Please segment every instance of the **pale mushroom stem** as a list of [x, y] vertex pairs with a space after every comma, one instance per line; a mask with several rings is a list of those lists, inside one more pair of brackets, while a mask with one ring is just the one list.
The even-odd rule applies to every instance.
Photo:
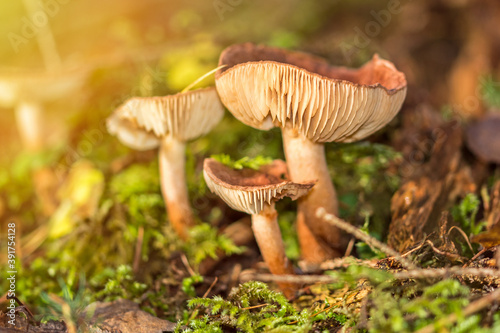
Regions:
[[[61, 58], [57, 50], [56, 43], [50, 24], [48, 17], [47, 19], [48, 20], [45, 24], [37, 25], [36, 38], [43, 60], [45, 65], [48, 70], [52, 70], [60, 68], [62, 63]], [[34, 17], [39, 12], [43, 13], [44, 9], [42, 6], [41, 2], [33, 0], [24, 0], [24, 5], [30, 17]]]
[[170, 222], [172, 226], [179, 236], [185, 241], [188, 237], [188, 232], [190, 227], [194, 225], [194, 219], [189, 202], [185, 173], [185, 144], [171, 137], [164, 137], [161, 142], [159, 153], [159, 162], [162, 193], [165, 201]]
[[42, 110], [40, 104], [24, 101], [26, 102], [21, 102], [17, 105], [15, 113], [17, 125], [22, 142], [27, 149], [31, 151], [35, 151], [42, 147], [42, 139], [41, 126], [42, 116], [41, 118]]
[[[272, 274], [283, 275], [294, 274], [293, 267], [286, 256], [284, 245], [277, 219], [277, 213], [273, 204], [269, 205], [267, 203], [259, 214], [252, 215], [252, 227], [254, 234], [256, 240], [262, 255]], [[291, 298], [294, 296], [298, 286], [294, 284], [281, 282], [283, 283], [277, 283], [286, 297]]]
[[298, 199], [297, 223], [298, 235], [303, 259], [312, 263], [320, 263], [327, 259], [341, 256], [340, 249], [341, 234], [337, 228], [316, 217], [316, 210], [321, 207], [331, 214], [338, 215], [338, 205], [336, 193], [332, 183], [325, 158], [324, 145], [312, 142], [292, 128], [284, 128], [282, 131], [284, 150], [291, 180], [297, 183], [314, 180], [318, 181], [308, 194]]

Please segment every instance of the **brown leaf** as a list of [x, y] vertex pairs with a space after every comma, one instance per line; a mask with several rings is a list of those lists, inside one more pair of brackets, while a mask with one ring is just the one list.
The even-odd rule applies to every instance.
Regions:
[[500, 223], [497, 223], [493, 225], [493, 227], [489, 230], [481, 233], [472, 237], [471, 238], [471, 242], [478, 243], [480, 243], [485, 249], [490, 248], [495, 246], [500, 245]]

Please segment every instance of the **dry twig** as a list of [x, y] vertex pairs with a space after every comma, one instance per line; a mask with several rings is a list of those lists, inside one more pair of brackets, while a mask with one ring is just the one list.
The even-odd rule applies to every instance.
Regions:
[[410, 279], [435, 278], [444, 278], [453, 276], [457, 276], [472, 275], [478, 277], [483, 277], [500, 276], [500, 271], [495, 269], [485, 268], [464, 268], [457, 266], [445, 268], [437, 268], [423, 269], [411, 270], [394, 273], [394, 277], [399, 280]]
[[[214, 281], [211, 284], [207, 290], [202, 297], [202, 298], [206, 298], [215, 285], [218, 281], [218, 277], [215, 277]], [[192, 321], [196, 316], [198, 314], [197, 311], [199, 309], [200, 305], [197, 305], [194, 310], [193, 310], [189, 319], [189, 321]]]
[[[432, 269], [417, 269], [392, 273], [395, 280], [417, 279], [436, 278], [444, 278], [456, 276], [472, 275], [478, 277], [483, 277], [500, 276], [500, 271], [495, 269], [483, 268], [463, 268], [456, 266], [453, 267]], [[328, 283], [334, 283], [339, 281], [337, 277], [322, 275], [284, 275], [262, 274], [246, 272], [240, 275], [240, 280], [243, 281], [258, 280], [264, 282], [281, 282], [301, 284]]]
[[215, 277], [214, 280], [210, 286], [207, 290], [202, 297], [202, 298], [206, 298], [213, 288], [217, 282], [218, 281], [218, 277]]
[[372, 249], [376, 249], [386, 254], [387, 255], [392, 256], [402, 264], [406, 268], [412, 269], [416, 269], [417, 267], [415, 264], [405, 258], [402, 257], [401, 254], [391, 248], [385, 244], [370, 236], [359, 229], [331, 214], [328, 214], [324, 208], [319, 208], [316, 212], [316, 216], [323, 219], [357, 238], [368, 244]]
[[464, 231], [456, 226], [452, 226], [448, 231], [448, 236], [449, 236], [452, 230], [457, 230], [462, 236], [465, 240], [469, 247], [469, 248], [473, 254], [474, 252], [474, 250], [470, 242], [468, 237], [467, 236]]
[[136, 275], [138, 271], [141, 259], [142, 248], [143, 244], [144, 236], [144, 226], [140, 226], [138, 230], [138, 234], [136, 243], [134, 259], [133, 264], [133, 271]]
[[346, 268], [352, 265], [360, 265], [375, 268], [377, 265], [377, 260], [370, 259], [366, 260], [360, 259], [353, 257], [344, 257], [342, 258], [337, 258], [323, 262], [319, 266], [321, 270], [332, 270], [340, 268]]
[[185, 254], [181, 254], [181, 260], [187, 270], [190, 275], [191, 276], [197, 275], [196, 274], [196, 273], [191, 267], [187, 258]]

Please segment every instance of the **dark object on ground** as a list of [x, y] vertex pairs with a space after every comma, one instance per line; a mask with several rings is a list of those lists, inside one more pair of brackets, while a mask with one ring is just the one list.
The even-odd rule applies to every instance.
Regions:
[[[83, 332], [114, 333], [133, 333], [172, 332], [177, 324], [157, 318], [139, 309], [138, 305], [132, 301], [120, 299], [116, 301], [103, 303], [99, 301], [88, 306], [82, 317], [87, 314], [91, 315], [90, 321], [86, 321], [89, 327], [85, 328], [79, 327]], [[24, 315], [16, 313], [16, 326], [12, 326], [8, 324], [10, 318], [2, 312], [0, 312], [0, 332], [4, 333], [15, 333], [19, 332], [28, 333], [68, 333], [66, 325], [63, 321], [48, 321], [47, 323], [35, 324], [29, 322]]]
[[466, 133], [466, 142], [468, 147], [477, 157], [486, 162], [488, 162], [500, 164], [500, 115], [490, 113], [482, 118], [478, 121], [468, 126]]
[[29, 322], [24, 315], [21, 315], [18, 311], [16, 314], [15, 326], [10, 325], [8, 322], [11, 318], [4, 313], [0, 311], [0, 332], [5, 333], [16, 333], [20, 332], [27, 333], [66, 333], [67, 331], [65, 323], [61, 321], [49, 321], [46, 323], [42, 323], [38, 325]]

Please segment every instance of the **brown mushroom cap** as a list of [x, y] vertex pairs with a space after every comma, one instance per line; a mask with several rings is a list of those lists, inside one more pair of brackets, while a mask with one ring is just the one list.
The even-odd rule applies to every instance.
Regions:
[[489, 114], [482, 119], [468, 126], [466, 132], [466, 142], [471, 151], [482, 160], [488, 162], [500, 164], [500, 114]]
[[286, 196], [290, 197], [294, 200], [305, 194], [313, 187], [315, 182], [299, 183], [292, 182], [285, 179], [287, 171], [286, 162], [279, 160], [274, 160], [271, 164], [264, 166], [257, 170], [246, 168], [239, 170], [233, 169], [211, 158], [207, 158], [204, 162], [204, 177], [208, 187], [231, 207], [236, 210], [245, 212], [249, 214], [257, 214], [264, 208], [265, 204], [270, 204]]
[[0, 71], [0, 105], [11, 107], [21, 100], [28, 100], [38, 102], [49, 101], [61, 98], [82, 86], [90, 71], [88, 68], [83, 68], [75, 67], [73, 68], [67, 68], [57, 71], [33, 70], [18, 70]]
[[201, 89], [160, 97], [134, 97], [124, 102], [107, 120], [108, 131], [118, 137], [126, 145], [137, 150], [145, 150], [157, 147], [162, 136], [171, 136], [182, 142], [191, 140], [209, 132], [223, 117], [224, 109], [214, 87]]
[[268, 129], [274, 126], [284, 127], [289, 124], [314, 142], [353, 142], [364, 138], [386, 125], [398, 112], [405, 98], [407, 82], [404, 74], [398, 71], [391, 62], [380, 59], [377, 55], [360, 69], [352, 69], [331, 66], [323, 59], [299, 52], [293, 52], [276, 48], [255, 45], [247, 43], [229, 47], [220, 56], [219, 65], [228, 65], [216, 72], [216, 86], [222, 101], [237, 119], [250, 126], [261, 129]]

